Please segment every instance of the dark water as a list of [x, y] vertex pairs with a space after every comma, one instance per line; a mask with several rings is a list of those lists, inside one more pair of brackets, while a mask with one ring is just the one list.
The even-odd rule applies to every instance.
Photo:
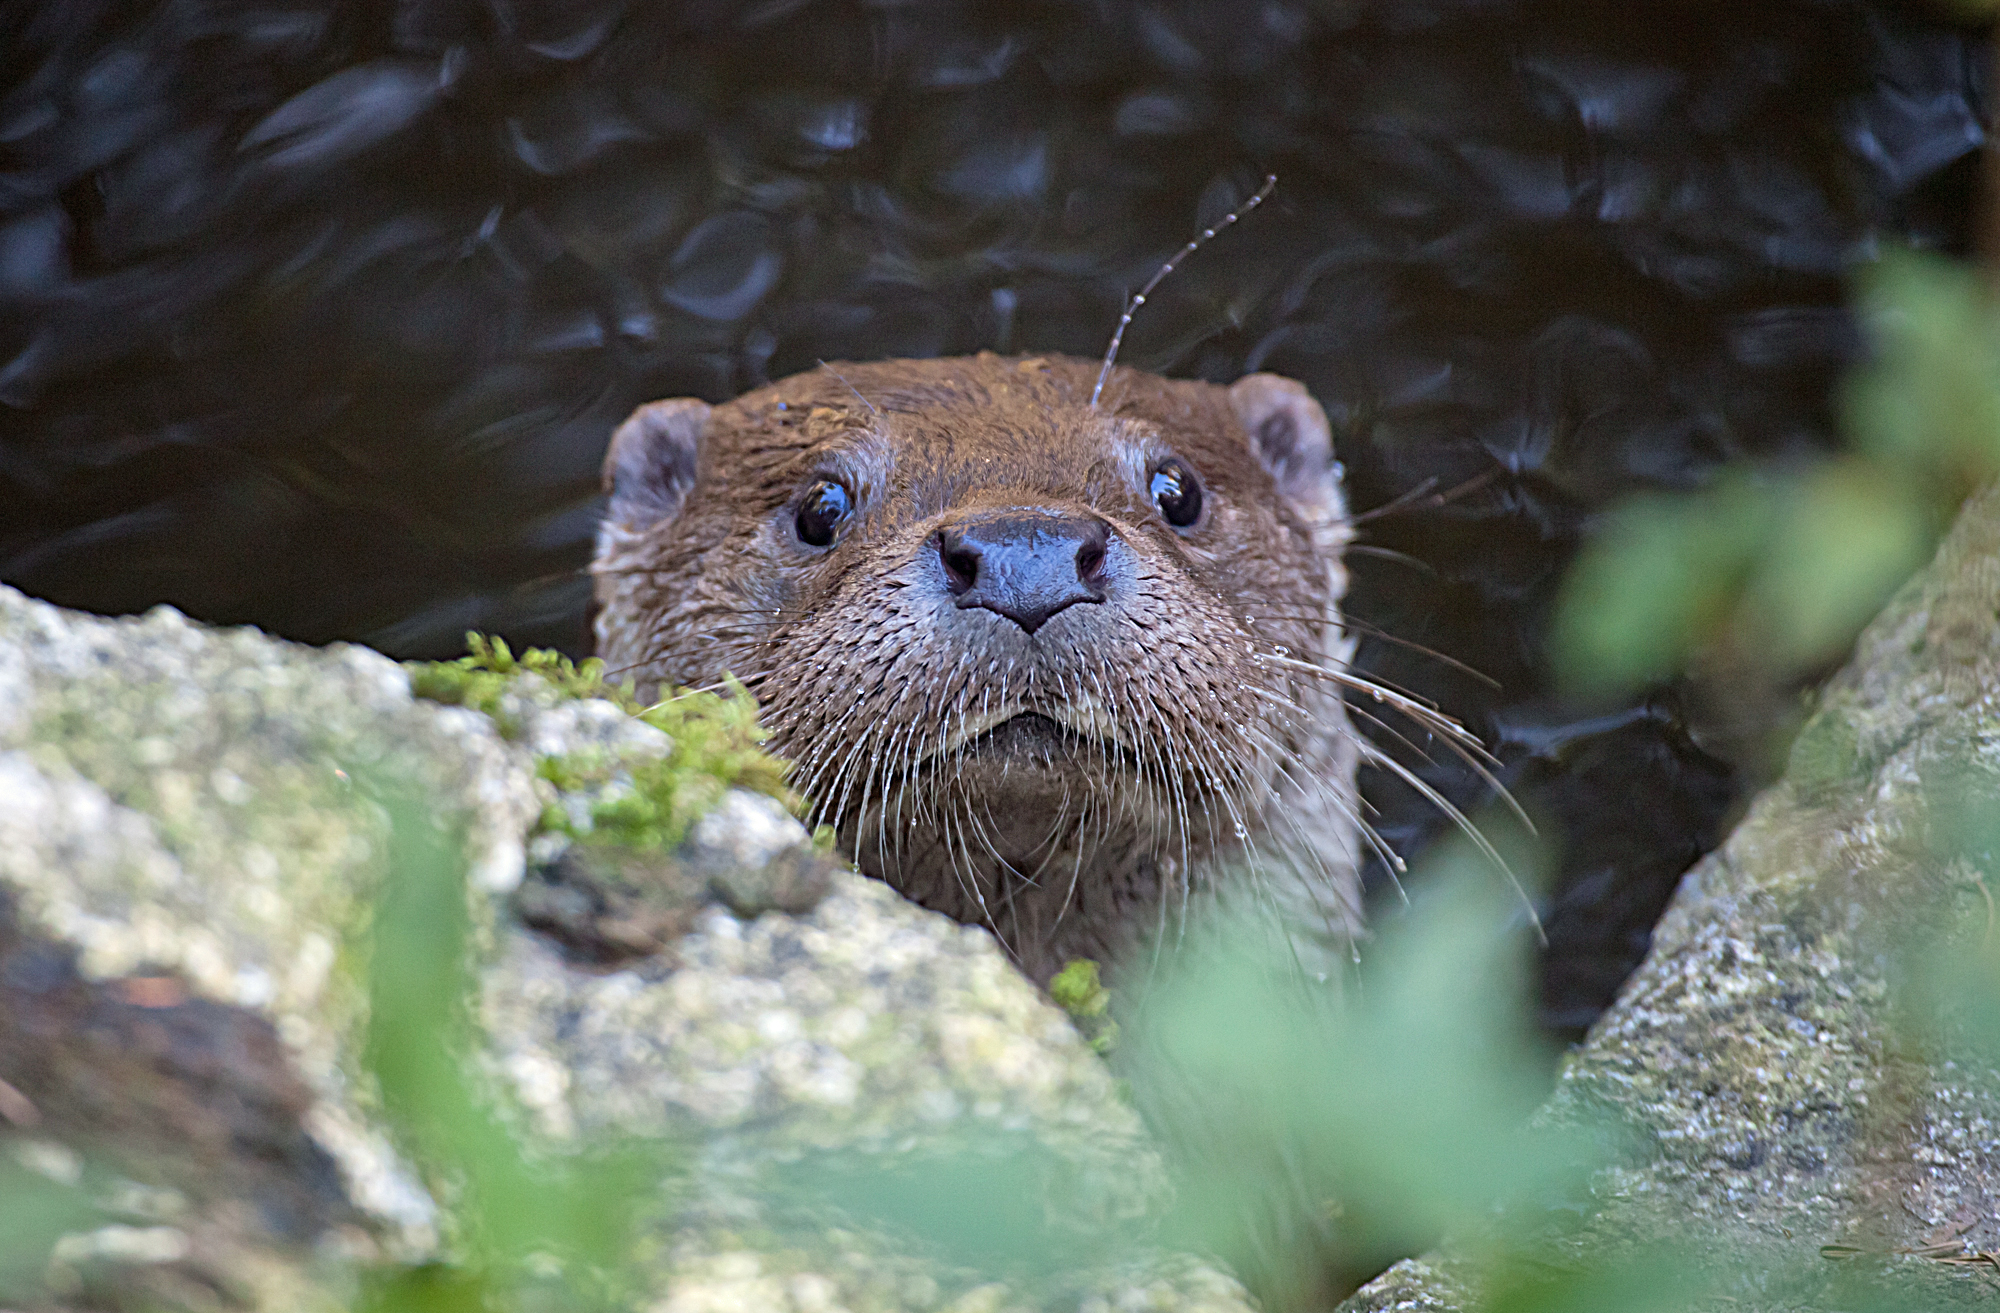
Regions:
[[[0, 579], [65, 604], [116, 613], [167, 601], [201, 618], [433, 657], [455, 654], [468, 627], [579, 650], [597, 463], [611, 425], [639, 400], [687, 392], [715, 400], [824, 359], [1033, 349], [1098, 354], [1128, 288], [1271, 169], [1278, 197], [1167, 283], [1129, 335], [1128, 362], [1222, 381], [1259, 367], [1304, 379], [1333, 415], [1356, 506], [1378, 506], [1428, 482], [1471, 490], [1370, 524], [1370, 544], [1408, 556], [1356, 559], [1355, 617], [1485, 671], [1497, 692], [1412, 649], [1369, 641], [1364, 666], [1440, 699], [1491, 739], [1561, 847], [1546, 974], [1546, 1021], [1561, 1030], [1587, 1022], [1631, 965], [1674, 878], [1709, 845], [1742, 786], [1732, 766], [1696, 745], [1676, 687], [1587, 715], [1550, 697], [1541, 641], [1555, 583], [1592, 515], [1629, 489], [1696, 485], [1723, 462], [1818, 450], [1834, 442], [1829, 387], [1859, 341], [1841, 306], [1844, 273], [1889, 239], [1962, 246], [1984, 106], [1982, 42], [1915, 9], [1853, 3], [1634, 4], [1207, 0], [1038, 4], [405, 0], [330, 4], [0, 3]], [[1369, 789], [1398, 847], [1419, 850], [1440, 822], [1404, 790], [1378, 780]], [[1476, 801], [1478, 782], [1445, 765], [1431, 773], [1454, 798]]]

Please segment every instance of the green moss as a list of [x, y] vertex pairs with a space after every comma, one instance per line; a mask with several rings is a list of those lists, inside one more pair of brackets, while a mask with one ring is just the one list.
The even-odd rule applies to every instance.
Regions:
[[1049, 989], [1051, 999], [1068, 1013], [1079, 1031], [1099, 1053], [1108, 1052], [1116, 1041], [1118, 1025], [1109, 1017], [1110, 991], [1102, 984], [1098, 962], [1088, 959], [1073, 959], [1050, 980]]
[[640, 719], [666, 733], [676, 744], [672, 759], [686, 770], [700, 771], [729, 785], [764, 793], [790, 803], [797, 801], [787, 786], [790, 764], [762, 750], [768, 735], [758, 723], [756, 699], [733, 677], [725, 677], [723, 693], [679, 691], [652, 705], [634, 711]]
[[546, 808], [540, 829], [653, 851], [677, 846], [691, 825], [734, 786], [766, 794], [796, 808], [798, 800], [786, 784], [790, 766], [762, 749], [768, 734], [758, 725], [756, 700], [732, 677], [720, 693], [680, 690], [649, 706], [638, 703], [630, 681], [614, 686], [604, 680], [602, 662], [594, 658], [577, 663], [552, 651], [530, 649], [516, 657], [503, 639], [468, 633], [469, 655], [450, 662], [410, 664], [412, 693], [432, 701], [469, 707], [492, 717], [505, 735], [516, 736], [521, 727], [507, 711], [505, 696], [520, 678], [540, 678], [564, 698], [602, 698], [667, 734], [673, 749], [663, 758], [620, 763], [591, 753], [541, 758], [537, 773], [564, 792], [595, 791], [614, 784], [624, 787], [592, 807], [589, 826], [579, 826], [561, 806]]
[[640, 711], [630, 681], [616, 687], [604, 681], [602, 661], [592, 657], [579, 664], [555, 651], [529, 648], [516, 658], [505, 639], [467, 632], [468, 655], [449, 662], [407, 663], [413, 695], [427, 700], [472, 708], [493, 718], [505, 736], [514, 737], [521, 727], [505, 709], [504, 696], [518, 676], [537, 676], [566, 698], [604, 698], [634, 713]]
[[[574, 791], [619, 782], [627, 787], [592, 807], [589, 833], [597, 840], [645, 850], [671, 849], [681, 841], [690, 825], [718, 802], [729, 787], [740, 787], [772, 796], [796, 809], [798, 800], [786, 785], [790, 765], [762, 751], [766, 733], [758, 724], [755, 699], [731, 678], [724, 694], [682, 691], [649, 707], [633, 709], [636, 716], [666, 733], [674, 745], [667, 757], [630, 763], [612, 763], [586, 754], [543, 759], [537, 770], [559, 788]], [[545, 827], [576, 835], [579, 831], [567, 814], [553, 809], [544, 819]]]
[[561, 808], [548, 808], [542, 819], [542, 829], [636, 849], [661, 850], [677, 846], [691, 824], [718, 802], [728, 786], [724, 781], [696, 766], [682, 765], [676, 753], [666, 758], [625, 766], [579, 757], [545, 758], [539, 765], [540, 773], [566, 792], [619, 782], [629, 787], [591, 806], [589, 826], [578, 826]]

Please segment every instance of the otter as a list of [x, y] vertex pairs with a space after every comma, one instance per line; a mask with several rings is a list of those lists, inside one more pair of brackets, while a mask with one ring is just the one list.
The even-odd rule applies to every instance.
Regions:
[[1043, 983], [1074, 957], [1113, 962], [1184, 914], [1191, 897], [1247, 894], [1272, 910], [1316, 975], [1343, 958], [1359, 925], [1357, 759], [1362, 751], [1340, 694], [1352, 645], [1340, 618], [1350, 526], [1323, 410], [1296, 381], [1258, 372], [1227, 387], [1116, 368], [1094, 405], [1098, 363], [1068, 357], [974, 357], [821, 366], [715, 407], [686, 397], [642, 405], [615, 433], [603, 465], [608, 504], [594, 564], [599, 656], [646, 691], [715, 685], [732, 674], [759, 700], [773, 750], [795, 762], [795, 783], [850, 860], [921, 904], [994, 932], [1026, 973]]

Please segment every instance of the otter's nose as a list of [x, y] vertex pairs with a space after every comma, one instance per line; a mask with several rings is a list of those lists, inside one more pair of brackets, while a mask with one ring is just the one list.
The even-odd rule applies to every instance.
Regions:
[[1107, 524], [1098, 518], [1009, 509], [972, 515], [940, 531], [935, 539], [948, 588], [960, 608], [983, 608], [1010, 619], [1031, 635], [1055, 613], [1077, 603], [1097, 603], [1105, 600], [1105, 555], [1110, 533]]

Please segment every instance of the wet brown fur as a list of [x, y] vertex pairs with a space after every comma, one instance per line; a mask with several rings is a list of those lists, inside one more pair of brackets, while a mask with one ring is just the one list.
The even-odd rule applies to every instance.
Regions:
[[[924, 905], [994, 930], [1028, 972], [1043, 981], [1074, 956], [1112, 961], [1179, 917], [1191, 893], [1246, 893], [1277, 909], [1306, 953], [1339, 952], [1356, 923], [1355, 742], [1329, 671], [1344, 669], [1349, 649], [1337, 617], [1348, 523], [1332, 471], [1276, 464], [1243, 420], [1263, 413], [1255, 376], [1235, 389], [1117, 369], [1097, 410], [1088, 407], [1096, 361], [979, 357], [837, 365], [793, 376], [711, 410], [684, 401], [699, 453], [657, 505], [615, 493], [596, 562], [600, 656], [649, 688], [711, 685], [733, 672], [759, 697], [775, 750], [797, 762], [796, 782], [859, 865]], [[1098, 515], [1108, 522], [1126, 574], [1105, 604], [1068, 606], [1032, 634], [991, 611], [958, 609], [938, 584], [935, 534], [957, 514], [1006, 505]], [[793, 528], [801, 497], [829, 476], [853, 490], [856, 517], [830, 549], [808, 549]], [[1149, 473], [1169, 454], [1195, 469], [1207, 494], [1203, 519], [1186, 532], [1169, 526], [1148, 494]], [[606, 470], [635, 480], [633, 442], [622, 432]], [[972, 735], [1007, 709], [1063, 721], [1019, 720]]]

